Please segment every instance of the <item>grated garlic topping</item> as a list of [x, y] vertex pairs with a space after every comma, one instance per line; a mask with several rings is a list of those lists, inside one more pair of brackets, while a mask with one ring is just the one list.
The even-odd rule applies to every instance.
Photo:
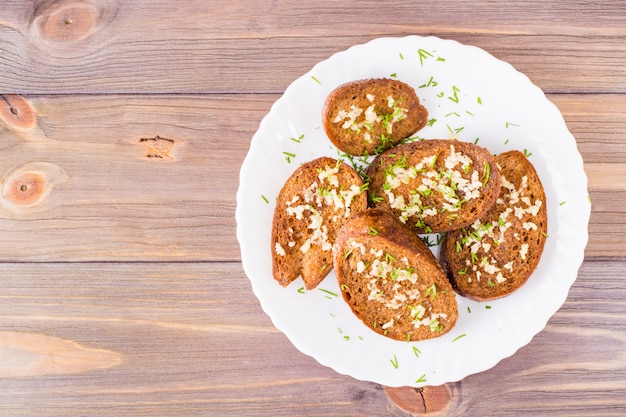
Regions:
[[[416, 285], [418, 281], [418, 276], [414, 269], [410, 267], [407, 257], [395, 259], [381, 249], [366, 249], [364, 244], [353, 239], [349, 243], [350, 248], [360, 251], [361, 255], [374, 256], [368, 263], [360, 259], [356, 265], [357, 273], [364, 273], [367, 281], [368, 301], [380, 302], [386, 309], [397, 311], [396, 318], [400, 319], [404, 311], [409, 310], [415, 328], [423, 326], [431, 326], [431, 331], [439, 330], [439, 320], [448, 318], [446, 314], [440, 313], [427, 314], [431, 310], [422, 304], [415, 304], [420, 297], [420, 292]], [[393, 319], [383, 325], [383, 329], [387, 329], [396, 325]], [[382, 291], [383, 285], [386, 290]]]
[[[501, 269], [494, 264], [498, 261], [490, 254], [490, 249], [508, 240], [522, 240], [519, 233], [507, 233], [512, 224], [508, 216], [512, 215], [521, 221], [522, 228], [527, 231], [538, 230], [537, 224], [532, 221], [539, 211], [543, 203], [539, 198], [532, 202], [529, 196], [525, 195], [525, 191], [528, 187], [528, 177], [523, 175], [519, 188], [501, 174], [502, 190], [506, 191], [497, 199], [496, 206], [508, 206], [501, 209], [498, 220], [483, 224], [479, 219], [471, 225], [468, 232], [462, 241], [465, 247], [469, 247], [472, 254], [477, 255], [482, 248], [482, 259], [478, 265], [480, 271], [475, 264], [472, 269], [478, 282], [483, 274], [487, 274], [494, 278], [498, 284], [506, 281]], [[526, 259], [529, 249], [529, 243], [520, 244], [519, 256], [522, 260]], [[510, 272], [514, 272], [515, 260], [511, 260], [502, 267]], [[466, 260], [466, 265], [472, 265], [474, 261]], [[468, 283], [472, 278], [468, 277]]]
[[275, 250], [278, 255], [281, 256], [285, 256], [286, 254], [285, 250], [282, 247], [279, 243], [280, 242], [276, 242], [275, 246]]
[[[434, 193], [442, 194], [444, 200], [441, 210], [453, 213], [459, 211], [463, 203], [480, 197], [480, 191], [483, 185], [478, 171], [474, 169], [472, 159], [468, 156], [456, 151], [454, 145], [450, 145], [450, 154], [445, 158], [444, 163], [446, 170], [439, 170], [434, 167], [438, 156], [434, 155], [424, 157], [416, 165], [405, 167], [400, 165], [391, 167], [386, 174], [383, 191], [386, 196], [391, 208], [401, 211], [400, 220], [404, 223], [412, 216], [417, 216], [421, 219], [437, 215], [440, 211], [433, 207], [424, 205], [423, 199]], [[416, 178], [420, 173], [422, 177], [421, 182], [416, 189], [410, 192], [410, 197], [407, 201], [408, 195], [395, 195], [394, 190]]]
[[[342, 123], [341, 127], [344, 129], [349, 129], [361, 134], [362, 132], [364, 141], [371, 143], [372, 139], [371, 134], [374, 130], [374, 125], [378, 124], [382, 124], [387, 134], [392, 134], [394, 124], [406, 118], [408, 113], [408, 109], [398, 106], [398, 102], [391, 95], [387, 97], [387, 105], [393, 112], [389, 114], [383, 113], [377, 113], [375, 103], [364, 109], [353, 104], [347, 109], [340, 109], [331, 123]], [[367, 93], [365, 98], [372, 103], [375, 99], [375, 95]], [[357, 120], [363, 116], [362, 120]]]
[[[311, 234], [299, 248], [303, 253], [307, 253], [313, 245], [320, 245], [323, 251], [328, 251], [333, 248], [328, 236], [328, 227], [324, 224], [325, 220], [322, 214], [325, 205], [334, 207], [335, 212], [343, 210], [343, 218], [349, 217], [351, 212], [351, 204], [354, 198], [362, 192], [361, 188], [353, 183], [348, 190], [340, 189], [339, 178], [339, 165], [336, 166], [327, 166], [323, 169], [319, 169], [317, 178], [319, 182], [315, 181], [303, 191], [302, 195], [294, 195], [286, 204], [286, 211], [288, 215], [293, 216], [298, 220], [308, 219], [307, 229], [313, 230]], [[328, 219], [333, 222], [338, 220], [337, 215], [333, 215]], [[293, 247], [296, 242], [289, 242], [289, 247]]]

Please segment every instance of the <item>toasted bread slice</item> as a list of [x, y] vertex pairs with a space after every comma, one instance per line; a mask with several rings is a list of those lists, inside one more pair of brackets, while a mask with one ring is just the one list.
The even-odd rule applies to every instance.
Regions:
[[501, 175], [502, 186], [496, 204], [487, 212], [485, 216], [470, 226], [447, 234], [442, 244], [441, 259], [452, 285], [459, 294], [475, 300], [492, 300], [511, 294], [525, 283], [538, 265], [547, 236], [547, 216], [545, 192], [539, 177], [530, 161], [520, 151], [509, 151], [498, 155], [496, 159]]
[[325, 102], [322, 113], [323, 126], [329, 139], [337, 148], [351, 155], [374, 155], [397, 144], [410, 136], [426, 125], [428, 116], [427, 109], [421, 105], [415, 90], [407, 84], [401, 81], [383, 78], [378, 78], [348, 82], [338, 87], [330, 93]]
[[333, 158], [322, 157], [306, 163], [297, 168], [283, 186], [277, 198], [273, 219], [271, 239], [273, 276], [282, 286], [286, 286], [301, 275], [306, 289], [313, 289], [325, 278], [332, 268], [332, 248], [338, 231], [350, 215], [367, 209], [367, 200], [362, 179], [352, 167]]
[[339, 232], [333, 251], [335, 270], [342, 295], [356, 316], [375, 332], [397, 340], [416, 341], [438, 337], [448, 332], [456, 323], [458, 316], [456, 296], [442, 268], [432, 253], [419, 237], [386, 209], [369, 209], [363, 213], [352, 216]]
[[390, 209], [401, 221], [413, 227], [417, 233], [435, 233], [458, 229], [469, 225], [481, 218], [494, 203], [500, 190], [500, 178], [493, 155], [484, 148], [471, 143], [454, 140], [432, 139], [400, 145], [377, 156], [364, 172], [371, 182], [369, 188], [370, 203], [374, 206]]

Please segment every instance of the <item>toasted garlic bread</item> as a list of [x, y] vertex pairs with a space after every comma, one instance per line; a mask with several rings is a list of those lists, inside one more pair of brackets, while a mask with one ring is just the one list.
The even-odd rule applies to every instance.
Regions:
[[500, 189], [500, 178], [493, 155], [483, 148], [471, 143], [454, 140], [432, 139], [400, 145], [377, 156], [364, 172], [370, 180], [369, 195], [372, 206], [390, 209], [402, 222], [412, 226], [417, 233], [435, 233], [458, 229], [470, 225], [482, 216], [494, 204]]
[[351, 155], [374, 155], [397, 144], [410, 136], [426, 125], [428, 113], [425, 107], [421, 105], [415, 90], [407, 84], [397, 80], [379, 78], [354, 81], [341, 85], [330, 93], [324, 104], [322, 114], [323, 125], [328, 138], [337, 148]]
[[442, 268], [432, 253], [419, 237], [386, 209], [369, 209], [351, 217], [339, 232], [333, 251], [333, 263], [342, 295], [356, 316], [367, 326], [378, 333], [397, 340], [415, 341], [438, 337], [448, 332], [455, 324], [458, 317], [458, 308], [454, 292]]
[[469, 226], [447, 234], [443, 242], [441, 250], [442, 263], [454, 288], [459, 294], [475, 300], [491, 300], [509, 295], [524, 284], [538, 265], [547, 236], [547, 221], [546, 198], [543, 186], [533, 166], [520, 151], [508, 151], [497, 156], [496, 161], [499, 167], [502, 185], [499, 196], [495, 204], [484, 217]]
[[282, 286], [286, 286], [301, 275], [306, 289], [313, 289], [325, 278], [332, 268], [332, 248], [338, 231], [350, 215], [367, 209], [367, 200], [362, 179], [353, 168], [330, 157], [322, 157], [306, 163], [297, 168], [284, 184], [277, 198], [273, 219], [271, 242], [273, 276]]

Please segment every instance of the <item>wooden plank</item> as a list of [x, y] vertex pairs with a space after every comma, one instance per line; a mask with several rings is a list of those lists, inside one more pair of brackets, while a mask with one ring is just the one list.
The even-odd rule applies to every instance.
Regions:
[[[208, 93], [280, 93], [294, 80], [308, 71], [317, 63], [340, 51], [373, 39], [369, 37], [320, 38], [304, 37], [272, 39], [272, 52], [268, 53], [264, 46], [268, 41], [264, 39], [223, 40], [205, 39], [182, 40], [174, 49], [168, 49], [171, 42], [164, 42], [162, 47], [158, 42], [122, 43], [100, 53], [93, 52], [84, 56], [51, 58], [42, 56], [32, 56], [27, 60], [18, 55], [24, 46], [12, 44], [20, 39], [11, 40], [9, 45], [0, 45], [0, 52], [9, 51], [12, 56], [8, 67], [1, 67], [0, 86], [3, 92], [24, 94], [93, 93], [168, 93], [185, 94]], [[626, 71], [617, 57], [626, 47], [624, 38], [598, 38], [591, 41], [587, 38], [523, 35], [444, 34], [439, 36], [482, 48], [498, 58], [507, 61], [547, 92], [590, 93], [621, 93], [625, 91]], [[581, 68], [580, 61], [597, 62], [592, 70]], [[613, 60], [599, 59], [603, 55], [617, 58]], [[537, 45], [523, 50], [519, 45]], [[32, 60], [39, 61], [33, 70], [31, 65]], [[5, 39], [12, 34], [0, 34]]]
[[[482, 2], [459, 2], [452, 0], [424, 0], [419, 7], [407, 2], [389, 2], [393, 7], [385, 9], [374, 2], [366, 2], [356, 7], [339, 0], [324, 0], [315, 5], [301, 3], [296, 0], [286, 0], [279, 3], [236, 2], [225, 4], [216, 0], [190, 0], [177, 6], [175, 12], [167, 15], [168, 19], [161, 18], [170, 8], [157, 0], [149, 0], [139, 3], [128, 0], [103, 0], [94, 5], [69, 0], [56, 5], [45, 2], [26, 3], [17, 0], [4, 0], [3, 23], [8, 26], [33, 25], [41, 32], [56, 35], [59, 40], [82, 31], [87, 35], [93, 35], [76, 21], [70, 22], [72, 14], [84, 18], [96, 12], [100, 13], [89, 28], [101, 28], [98, 24], [115, 22], [117, 29], [134, 30], [138, 33], [153, 37], [155, 29], [166, 33], [172, 27], [190, 35], [201, 32], [213, 38], [220, 38], [282, 36], [303, 32], [320, 37], [328, 36], [329, 32], [346, 35], [362, 34], [365, 28], [368, 33], [386, 33], [418, 27], [425, 31], [462, 32], [469, 28], [478, 33], [564, 34], [569, 35], [624, 34], [623, 17], [624, 5], [611, 0], [603, 0], [581, 5], [577, 0], [555, 0], [549, 3], [538, 1], [530, 3], [525, 0], [509, 0], [505, 7], [498, 7]], [[330, 26], [331, 22], [337, 21], [342, 17], [346, 18], [341, 26]], [[452, 23], [446, 16], [453, 12], [456, 19]], [[218, 24], [229, 21], [227, 28]], [[58, 28], [52, 23], [60, 23]]]
[[37, 116], [35, 125], [24, 130], [13, 126], [0, 132], [1, 143], [0, 170], [6, 185], [18, 169], [38, 169], [34, 164], [49, 164], [64, 173], [64, 178], [45, 199], [34, 205], [3, 204], [0, 228], [4, 236], [12, 236], [0, 243], [0, 260], [157, 260], [161, 259], [198, 260], [239, 260], [239, 251], [235, 238], [234, 208], [238, 172], [249, 145], [252, 130], [268, 107], [268, 101], [249, 96], [201, 98], [187, 97], [168, 97], [152, 98], [103, 96], [99, 97], [65, 96], [57, 98], [35, 98], [30, 101]]
[[[121, 416], [206, 415], [243, 416], [269, 409], [276, 415], [312, 414], [317, 415], [362, 415], [374, 409], [379, 416], [384, 413], [386, 398], [380, 387], [337, 374], [298, 352], [264, 315], [238, 263], [183, 263], [171, 264], [123, 263], [119, 264], [3, 264], [0, 273], [3, 290], [0, 311], [4, 330], [0, 335], [0, 414], [5, 415], [43, 416], [110, 415]], [[342, 387], [330, 390], [310, 389], [316, 386]]]
[[613, 94], [549, 94], [548, 97], [560, 110], [570, 131], [575, 138], [580, 152], [583, 156], [586, 163], [613, 163], [622, 164], [626, 159], [626, 117], [626, 100], [623, 95]]
[[[0, 132], [0, 174], [6, 187], [26, 169], [47, 173], [59, 182], [40, 204], [0, 206], [0, 233], [11, 238], [0, 239], [0, 261], [68, 261], [179, 260], [184, 261], [239, 260], [239, 248], [235, 238], [235, 195], [240, 166], [247, 152], [252, 135], [278, 95], [152, 96], [27, 96], [16, 122], [6, 102], [0, 102], [7, 121]], [[553, 95], [578, 143], [586, 163], [592, 202], [591, 234], [587, 252], [589, 257], [622, 256], [626, 243], [626, 222], [617, 221], [625, 216], [626, 183], [621, 175], [626, 157], [626, 124], [621, 109], [626, 109], [626, 100], [620, 95], [603, 96]], [[611, 135], [591, 135], [597, 129], [615, 130]], [[32, 120], [25, 116], [29, 108], [34, 116]], [[17, 98], [11, 98], [14, 107], [19, 105]], [[25, 127], [18, 123], [33, 123]]]
[[604, 191], [622, 191], [626, 186], [626, 164], [614, 163], [594, 163], [592, 164], [587, 164], [585, 168], [586, 173], [590, 181], [589, 188], [590, 188], [599, 192]]
[[[595, 2], [583, 7], [576, 1], [539, 2], [531, 7], [523, 0], [508, 2], [506, 7], [494, 8], [490, 5], [447, 1], [421, 3], [419, 7], [405, 2], [386, 6], [384, 14], [376, 1], [354, 7], [346, 2], [331, 1], [324, 5], [291, 1], [281, 3], [235, 2], [225, 6], [222, 2], [194, 0], [177, 6], [175, 12], [162, 2], [102, 1], [97, 3], [74, 1], [30, 3], [5, 0], [0, 25], [0, 92], [25, 94], [84, 93], [239, 93], [254, 92], [277, 93], [318, 62], [337, 52], [380, 36], [428, 35], [432, 33], [483, 48], [497, 57], [508, 61], [548, 92], [626, 92], [626, 69], [623, 65], [622, 53], [626, 48], [626, 30], [623, 24], [624, 5], [619, 2]], [[452, 10], [455, 17], [453, 24], [440, 16], [449, 16]]]
[[[81, 263], [77, 264], [3, 264], [0, 273], [2, 288], [0, 311], [3, 327], [0, 337], [0, 414], [16, 416], [132, 415], [136, 416], [189, 415], [244, 416], [271, 410], [273, 415], [385, 415], [408, 416], [393, 404], [388, 404], [380, 386], [338, 374], [297, 351], [262, 312], [239, 263]], [[625, 261], [585, 262], [565, 304], [530, 343], [489, 370], [449, 385], [454, 398], [445, 415], [477, 416], [482, 415], [532, 416], [579, 415], [580, 409], [598, 416], [616, 416], [626, 412], [626, 371], [623, 302], [626, 292], [622, 282]], [[70, 363], [66, 352], [80, 353], [78, 358]]]

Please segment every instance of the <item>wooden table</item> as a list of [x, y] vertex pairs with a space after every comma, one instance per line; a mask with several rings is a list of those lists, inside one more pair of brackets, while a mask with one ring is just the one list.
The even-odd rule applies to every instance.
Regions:
[[[115, 0], [1, 1], [0, 6], [0, 169], [2, 184], [0, 217], [0, 416], [296, 416], [402, 416], [427, 414], [481, 416], [626, 416], [626, 256], [626, 3], [619, 1], [432, 1], [418, 2], [186, 1], [176, 2]], [[564, 305], [528, 345], [487, 371], [441, 387], [391, 389], [338, 374], [297, 351], [263, 312], [242, 269], [234, 219], [239, 169], [261, 119], [292, 81], [337, 51], [382, 36], [410, 35], [433, 35], [475, 45], [512, 64], [545, 91], [562, 112], [584, 158], [592, 204], [586, 259]]]

